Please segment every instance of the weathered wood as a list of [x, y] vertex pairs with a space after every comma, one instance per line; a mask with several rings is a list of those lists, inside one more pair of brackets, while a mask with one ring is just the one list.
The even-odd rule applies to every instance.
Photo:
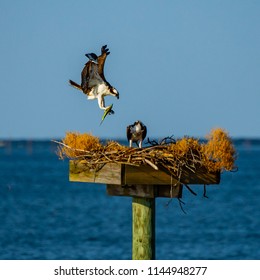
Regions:
[[182, 196], [182, 185], [180, 184], [175, 185], [177, 186], [159, 185], [127, 185], [125, 186], [108, 184], [107, 187], [107, 193], [108, 195], [117, 196], [131, 196], [147, 198], [165, 197], [172, 198], [181, 198]]
[[178, 183], [178, 181], [164, 171], [158, 170], [156, 170], [149, 165], [142, 165], [138, 167], [134, 166], [126, 165], [123, 174], [124, 178], [123, 176], [122, 180], [125, 185], [127, 185], [134, 184], [132, 185], [140, 184], [144, 184], [163, 185], [167, 185], [174, 184]]
[[132, 244], [132, 260], [151, 260], [155, 259], [155, 198], [143, 198], [133, 197], [132, 204], [132, 239], [133, 237]]
[[121, 166], [120, 164], [108, 163], [103, 166], [99, 167], [102, 169], [98, 170], [90, 170], [86, 164], [86, 161], [82, 160], [83, 161], [75, 161], [71, 160], [70, 163], [70, 167], [69, 180], [71, 181], [96, 183], [109, 184], [111, 183], [120, 185], [121, 183]]
[[196, 171], [192, 171], [186, 168], [183, 168], [181, 178], [181, 182], [184, 184], [198, 184], [202, 185], [215, 184], [219, 184], [220, 182], [220, 172], [208, 172], [205, 168], [201, 167], [199, 168], [197, 168]]
[[[85, 161], [74, 161], [70, 160], [70, 181], [85, 182], [108, 184], [127, 185], [173, 185], [178, 182], [178, 178], [174, 178], [169, 172], [169, 171], [160, 166], [158, 171], [154, 169], [149, 165], [133, 166], [115, 163], [108, 163], [102, 166], [101, 165], [99, 170], [90, 170], [87, 165]], [[219, 184], [220, 180], [220, 172], [207, 172], [204, 168], [200, 167], [194, 172], [188, 169], [183, 169], [181, 176], [181, 183], [186, 184]]]
[[171, 186], [163, 185], [157, 186], [157, 196], [155, 197], [175, 198], [182, 198], [182, 194], [183, 186], [182, 184], [178, 184], [176, 185]]
[[114, 196], [131, 196], [147, 198], [154, 198], [155, 196], [154, 186], [146, 185], [133, 185], [129, 186], [113, 185], [107, 185], [107, 194]]

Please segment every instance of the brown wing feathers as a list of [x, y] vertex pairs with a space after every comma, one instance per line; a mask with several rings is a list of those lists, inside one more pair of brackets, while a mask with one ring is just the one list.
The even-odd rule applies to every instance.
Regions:
[[98, 60], [98, 72], [102, 79], [104, 79], [106, 81], [104, 74], [104, 66], [107, 55], [111, 54], [110, 53], [108, 47], [107, 49], [107, 45], [103, 45], [105, 46], [102, 46], [101, 50], [101, 54], [102, 55], [98, 56], [97, 62]]
[[[87, 93], [88, 89], [89, 75], [90, 68], [92, 63], [95, 63], [91, 60], [87, 62], [81, 73], [81, 85], [80, 85], [75, 82], [71, 80], [69, 80], [70, 85], [78, 89], [84, 91], [82, 92]], [[100, 76], [103, 80], [109, 84], [106, 80], [104, 74], [104, 66], [107, 55], [111, 54], [110, 53], [108, 47], [107, 49], [107, 45], [103, 45], [101, 49], [101, 55], [97, 57], [98, 68], [98, 72]], [[93, 55], [97, 56], [94, 54], [89, 54], [86, 56]]]

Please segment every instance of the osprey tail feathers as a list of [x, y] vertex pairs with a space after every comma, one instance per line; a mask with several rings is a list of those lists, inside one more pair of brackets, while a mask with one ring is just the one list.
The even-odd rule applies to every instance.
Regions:
[[79, 90], [82, 90], [82, 87], [80, 85], [75, 82], [71, 80], [69, 80], [70, 85]]

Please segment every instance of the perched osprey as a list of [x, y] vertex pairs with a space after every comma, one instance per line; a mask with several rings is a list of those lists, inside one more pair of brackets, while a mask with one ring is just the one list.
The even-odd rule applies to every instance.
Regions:
[[[128, 141], [129, 141], [129, 146], [132, 147], [132, 143], [135, 142], [139, 147], [140, 148], [142, 147], [142, 143], [145, 138], [147, 133], [147, 129], [145, 125], [140, 121], [139, 120], [134, 123], [134, 124], [127, 126], [126, 132]], [[138, 143], [139, 140], [139, 145]]]
[[97, 56], [96, 54], [92, 53], [84, 54], [90, 59], [85, 65], [81, 73], [81, 85], [80, 85], [73, 81], [69, 80], [70, 85], [78, 89], [83, 91], [84, 94], [86, 94], [88, 99], [98, 99], [98, 104], [101, 110], [109, 110], [109, 114], [114, 113], [111, 105], [106, 107], [104, 97], [110, 95], [117, 97], [119, 100], [119, 92], [106, 81], [104, 74], [104, 66], [106, 58], [110, 53], [107, 45], [103, 45], [101, 49], [101, 55]]

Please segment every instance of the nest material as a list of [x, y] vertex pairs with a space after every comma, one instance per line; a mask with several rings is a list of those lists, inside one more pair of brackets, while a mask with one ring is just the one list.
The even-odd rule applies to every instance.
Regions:
[[206, 137], [207, 143], [202, 143], [197, 139], [187, 137], [177, 140], [170, 138], [166, 138], [159, 143], [152, 141], [148, 141], [149, 146], [142, 148], [130, 148], [122, 145], [115, 141], [110, 141], [104, 144], [102, 144], [99, 138], [87, 133], [81, 134], [80, 133], [68, 132], [62, 142], [57, 142], [59, 145], [58, 154], [61, 159], [67, 158], [74, 159], [84, 159], [89, 169], [97, 170], [106, 163], [118, 163], [139, 166], [143, 164], [148, 164], [155, 169], [159, 169], [159, 167], [164, 167], [172, 174], [179, 177], [184, 168], [196, 173], [196, 169], [203, 167], [209, 172], [230, 171], [235, 168], [234, 164], [236, 157], [236, 152], [231, 140], [228, 135], [223, 129], [218, 128], [211, 131], [211, 133]]

